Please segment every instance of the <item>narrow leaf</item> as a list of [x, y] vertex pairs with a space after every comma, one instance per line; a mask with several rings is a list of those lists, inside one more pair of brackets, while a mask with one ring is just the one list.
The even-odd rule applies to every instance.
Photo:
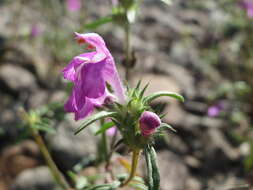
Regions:
[[102, 125], [102, 127], [94, 134], [96, 135], [100, 134], [104, 132], [108, 129], [114, 126], [115, 126], [114, 122], [108, 122]]
[[179, 100], [183, 102], [184, 102], [184, 100], [183, 96], [182, 96], [178, 94], [173, 92], [161, 91], [159, 92], [157, 92], [148, 96], [144, 98], [145, 103], [147, 103], [147, 104], [151, 102], [153, 100], [160, 97], [164, 96], [168, 96]]
[[139, 80], [137, 84], [135, 89], [139, 90], [141, 84], [141, 80]]
[[166, 123], [161, 123], [161, 124], [158, 129], [159, 130], [169, 129], [173, 131], [173, 132], [177, 132], [172, 126]]
[[56, 130], [54, 128], [50, 127], [45, 124], [41, 123], [38, 123], [31, 126], [31, 127], [36, 129], [42, 131], [52, 134], [56, 132]]
[[153, 170], [151, 160], [150, 155], [149, 151], [150, 153], [150, 149], [148, 146], [147, 149], [146, 147], [144, 151], [145, 157], [147, 170], [148, 180], [148, 189], [151, 190], [152, 190], [154, 185], [152, 176]]
[[95, 29], [100, 26], [107, 23], [112, 22], [113, 20], [111, 16], [106, 16], [108, 17], [104, 17], [94, 21], [94, 22], [89, 23], [84, 26], [86, 29]]
[[157, 162], [155, 149], [152, 147], [151, 146], [149, 150], [151, 165], [152, 163], [152, 173], [153, 185], [153, 189], [151, 190], [159, 190], [160, 188], [160, 177], [159, 170]]
[[104, 118], [113, 116], [117, 114], [116, 112], [112, 112], [102, 111], [97, 113], [93, 115], [92, 115], [86, 119], [80, 127], [75, 131], [75, 135], [77, 134], [89, 125], [94, 122], [100, 119], [103, 119]]
[[142, 98], [146, 90], [149, 85], [149, 83], [147, 83], [144, 87], [140, 93], [140, 98]]

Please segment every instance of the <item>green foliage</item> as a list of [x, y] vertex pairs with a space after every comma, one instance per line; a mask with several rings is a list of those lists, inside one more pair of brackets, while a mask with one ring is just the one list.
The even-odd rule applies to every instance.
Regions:
[[252, 139], [249, 141], [248, 142], [250, 146], [250, 154], [245, 158], [244, 162], [244, 166], [246, 170], [246, 171], [250, 171], [253, 167], [253, 140]]
[[114, 181], [116, 182], [106, 184], [96, 185], [91, 186], [83, 189], [86, 190], [115, 190], [122, 184], [118, 181]]
[[[148, 144], [152, 144], [153, 138], [151, 137], [146, 137], [142, 135], [139, 126], [139, 119], [142, 113], [149, 110], [152, 111], [152, 109], [149, 104], [155, 99], [164, 96], [172, 97], [182, 101], [185, 99], [182, 96], [176, 93], [170, 92], [159, 92], [145, 97], [144, 93], [148, 86], [148, 84], [141, 89], [141, 81], [139, 81], [135, 88], [131, 89], [129, 87], [127, 92], [128, 96], [128, 101], [124, 104], [120, 104], [115, 102], [107, 108], [107, 111], [102, 111], [95, 114], [87, 118], [76, 131], [75, 134], [77, 134], [89, 125], [94, 122], [101, 119], [109, 118], [111, 121], [104, 124], [101, 127], [96, 133], [96, 135], [105, 133], [107, 130], [115, 125], [120, 132], [123, 138], [123, 142], [132, 149], [143, 149]], [[157, 131], [157, 135], [154, 134], [153, 137], [159, 136], [159, 134], [165, 129], [169, 129], [175, 131], [170, 125], [163, 123]]]
[[90, 116], [86, 119], [85, 120], [81, 125], [75, 132], [75, 135], [82, 131], [84, 129], [88, 126], [94, 122], [98, 120], [103, 119], [107, 117], [111, 117], [116, 115], [118, 113], [114, 112], [100, 111], [102, 112], [99, 112]]
[[21, 113], [20, 113], [22, 121], [22, 126], [19, 127], [29, 130], [27, 129], [32, 128], [33, 128], [37, 130], [42, 131], [49, 133], [55, 133], [55, 129], [52, 126], [53, 122], [58, 120], [63, 120], [65, 115], [65, 113], [63, 110], [63, 105], [60, 103], [50, 103], [50, 104], [43, 106], [40, 108], [28, 111], [28, 112], [23, 111], [25, 110], [21, 110]]
[[108, 129], [116, 125], [115, 124], [114, 122], [108, 122], [104, 124], [101, 126], [101, 128], [94, 134], [97, 135], [103, 133]]
[[113, 21], [113, 17], [111, 16], [106, 16], [108, 17], [103, 17], [92, 22], [85, 25], [84, 28], [86, 29], [93, 30], [99, 27], [100, 26], [105, 25], [103, 24], [109, 23]]
[[176, 93], [172, 92], [160, 91], [162, 92], [157, 92], [144, 98], [144, 102], [148, 104], [155, 99], [163, 96], [168, 96], [176, 99], [180, 101], [184, 102], [184, 100], [183, 96], [180, 95]]
[[160, 131], [167, 129], [174, 131], [172, 132], [176, 132], [176, 131], [173, 127], [166, 123], [161, 123], [161, 124], [158, 129]]
[[148, 183], [148, 189], [151, 190], [159, 190], [160, 188], [160, 178], [159, 169], [157, 163], [156, 153], [153, 147], [151, 146], [147, 146], [144, 151], [145, 155], [146, 163], [147, 167]]

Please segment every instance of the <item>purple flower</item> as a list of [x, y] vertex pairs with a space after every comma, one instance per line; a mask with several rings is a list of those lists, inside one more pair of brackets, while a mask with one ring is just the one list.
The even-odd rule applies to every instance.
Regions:
[[111, 0], [113, 6], [117, 6], [119, 3], [119, 1], [117, 0]]
[[251, 0], [243, 0], [241, 1], [240, 2], [240, 6], [247, 11], [247, 14], [249, 18], [253, 18], [253, 1]]
[[160, 118], [159, 117], [159, 116], [154, 113], [149, 111], [145, 111], [141, 116], [139, 121], [141, 133], [144, 136], [148, 136], [154, 133], [156, 128], [160, 126], [161, 122]]
[[207, 111], [207, 115], [210, 117], [214, 117], [218, 116], [223, 109], [224, 109], [224, 105], [221, 103], [217, 103], [219, 104], [216, 104], [212, 106], [209, 107]]
[[110, 136], [114, 136], [117, 131], [117, 127], [115, 126], [114, 126], [110, 128], [106, 131], [106, 135]]
[[[120, 103], [124, 103], [125, 99], [124, 92], [119, 76], [117, 72], [113, 58], [106, 46], [104, 40], [99, 35], [95, 33], [91, 33], [83, 34], [75, 33], [77, 40], [79, 44], [87, 44], [87, 49], [92, 50], [91, 52], [84, 53], [79, 55], [75, 57], [70, 61], [69, 65], [64, 68], [63, 71], [64, 78], [74, 83], [71, 95], [65, 105], [65, 109], [66, 111], [75, 113], [75, 119], [78, 120], [87, 116], [93, 111], [95, 107], [100, 107], [106, 102], [108, 102], [108, 99], [112, 100], [116, 100]], [[113, 90], [116, 97], [108, 91], [106, 87], [106, 83], [110, 84]]]
[[81, 8], [81, 0], [66, 0], [67, 2], [66, 1], [67, 5], [67, 9], [72, 12], [79, 11]]
[[30, 35], [33, 39], [34, 38], [40, 35], [42, 32], [41, 28], [37, 25], [36, 24], [32, 24], [30, 31]]

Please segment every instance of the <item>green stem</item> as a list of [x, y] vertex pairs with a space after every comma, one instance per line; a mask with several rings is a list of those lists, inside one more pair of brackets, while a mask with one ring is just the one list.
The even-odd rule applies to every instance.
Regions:
[[114, 181], [114, 176], [113, 172], [110, 167], [111, 158], [115, 149], [115, 148], [114, 146], [117, 138], [117, 134], [118, 130], [117, 129], [113, 136], [110, 147], [110, 151], [108, 155], [105, 167], [105, 170], [109, 172], [111, 176], [111, 177]]
[[103, 132], [102, 135], [102, 140], [103, 154], [103, 160], [106, 161], [107, 161], [108, 157], [107, 159], [108, 156], [108, 153], [107, 140], [106, 132]]
[[126, 24], [125, 29], [124, 27], [125, 35], [125, 41], [126, 45], [125, 50], [125, 63], [126, 67], [125, 65], [126, 70], [125, 75], [126, 80], [128, 81], [130, 77], [130, 67], [132, 59], [132, 55], [131, 42], [131, 35], [130, 24]]
[[122, 183], [121, 187], [123, 187], [127, 185], [135, 176], [137, 167], [138, 166], [138, 162], [139, 158], [140, 150], [136, 149], [138, 150], [133, 150], [132, 159], [131, 171], [129, 176], [124, 183]]
[[32, 135], [34, 138], [48, 166], [55, 180], [60, 187], [64, 190], [70, 190], [71, 188], [59, 170], [52, 158], [42, 138], [39, 133], [36, 129], [30, 128], [31, 130]]

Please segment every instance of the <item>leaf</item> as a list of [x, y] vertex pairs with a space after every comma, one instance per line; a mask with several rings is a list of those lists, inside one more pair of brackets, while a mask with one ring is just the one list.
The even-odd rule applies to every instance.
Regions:
[[136, 182], [132, 182], [128, 184], [130, 185], [129, 186], [134, 188], [138, 190], [148, 190], [148, 188], [145, 184]]
[[52, 134], [56, 132], [57, 131], [53, 128], [46, 125], [48, 124], [41, 123], [37, 123], [31, 126], [31, 127], [38, 130], [46, 132]]
[[[115, 177], [120, 181], [122, 181], [126, 180], [129, 175], [129, 173], [121, 173], [123, 174], [119, 174]], [[132, 180], [132, 182], [139, 183], [140, 183], [144, 184], [145, 182], [141, 177], [137, 176], [135, 176]]]
[[94, 134], [97, 135], [103, 133], [108, 129], [114, 126], [115, 126], [114, 122], [108, 122], [102, 125], [102, 127]]
[[159, 130], [169, 129], [173, 131], [173, 132], [177, 132], [173, 127], [166, 123], [161, 123], [161, 124], [158, 129]]
[[151, 164], [152, 166], [152, 173], [153, 185], [153, 189], [151, 190], [159, 190], [160, 188], [160, 177], [159, 170], [157, 162], [155, 149], [152, 147], [150, 147], [150, 152], [149, 150]]
[[148, 189], [151, 190], [152, 190], [154, 185], [153, 181], [152, 174], [153, 173], [151, 160], [149, 152], [150, 151], [148, 147], [147, 148], [146, 147], [144, 151], [145, 157], [147, 170], [148, 180]]
[[162, 2], [168, 5], [171, 5], [172, 4], [172, 0], [161, 0]]
[[92, 22], [85, 25], [84, 27], [87, 29], [95, 29], [100, 26], [102, 25], [113, 21], [113, 18], [110, 16], [106, 16], [108, 17], [104, 17], [96, 20]]
[[93, 115], [92, 115], [86, 119], [80, 127], [76, 130], [74, 134], [76, 135], [77, 134], [89, 125], [94, 122], [100, 119], [104, 119], [103, 118], [115, 116], [118, 113], [114, 112], [112, 112], [102, 111], [97, 113]]
[[151, 146], [147, 146], [149, 147], [145, 148], [145, 156], [147, 168], [148, 178], [148, 186], [149, 190], [159, 190], [160, 186], [160, 177], [159, 170], [157, 165], [156, 154], [154, 148]]
[[142, 98], [146, 90], [149, 85], [149, 83], [147, 83], [141, 91], [140, 94], [140, 98]]
[[87, 178], [83, 176], [81, 176], [77, 178], [75, 186], [76, 186], [76, 189], [82, 189], [87, 186], [89, 185]]
[[141, 80], [139, 80], [137, 84], [135, 89], [138, 90], [139, 90], [141, 84]]
[[144, 98], [144, 102], [148, 104], [153, 100], [162, 96], [168, 96], [179, 100], [180, 101], [184, 102], [184, 97], [179, 94], [173, 92], [161, 91], [159, 92], [157, 92], [148, 96]]

